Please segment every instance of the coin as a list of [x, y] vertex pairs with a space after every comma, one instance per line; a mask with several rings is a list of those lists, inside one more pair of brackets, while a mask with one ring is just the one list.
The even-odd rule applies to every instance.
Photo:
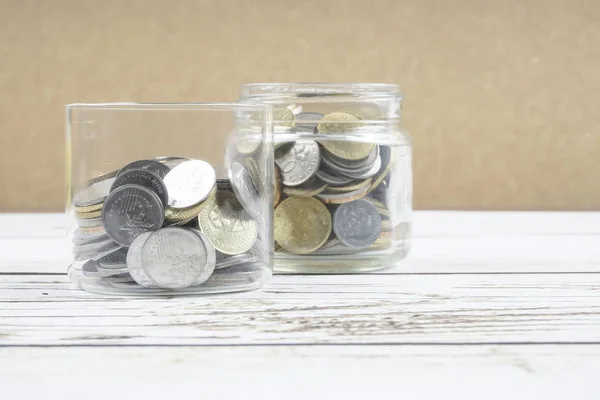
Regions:
[[395, 166], [396, 161], [394, 157], [394, 151], [392, 148], [385, 146], [380, 146], [380, 152], [382, 161], [382, 165], [380, 170], [379, 170], [374, 178], [372, 183], [369, 189], [369, 193], [370, 192], [374, 191], [385, 179], [391, 172]]
[[81, 219], [90, 219], [99, 218], [101, 214], [101, 208], [100, 210], [89, 212], [77, 212], [76, 210], [75, 214], [76, 218]]
[[355, 180], [347, 177], [340, 176], [326, 168], [321, 167], [316, 173], [317, 178], [331, 186], [343, 186], [349, 184]]
[[381, 166], [381, 158], [377, 157], [374, 164], [368, 170], [364, 171], [353, 171], [346, 169], [339, 169], [339, 173], [344, 176], [346, 176], [355, 179], [364, 179], [369, 178], [376, 174], [380, 170]]
[[174, 157], [172, 156], [168, 157], [157, 157], [153, 159], [166, 165], [169, 169], [173, 169], [176, 166], [182, 163], [190, 160], [189, 158], [181, 157]]
[[95, 233], [90, 233], [83, 231], [80, 229], [76, 229], [73, 234], [72, 241], [73, 244], [83, 244], [106, 240], [110, 238], [108, 236], [104, 231]]
[[[208, 203], [208, 199], [193, 206], [188, 208], [182, 209], [173, 208], [169, 206], [165, 209], [165, 221], [171, 224], [177, 224], [181, 223], [185, 224], [195, 217], [199, 215], [202, 210]], [[216, 184], [209, 195], [209, 199], [215, 196], [217, 189]]]
[[229, 168], [228, 174], [234, 192], [238, 200], [245, 210], [255, 219], [259, 219], [261, 214], [261, 203], [259, 193], [248, 170], [238, 162], [233, 162]]
[[275, 161], [280, 169], [283, 184], [287, 186], [296, 186], [305, 182], [314, 176], [318, 172], [320, 161], [320, 152], [318, 144], [314, 141], [310, 140], [298, 140], [290, 146], [283, 147], [277, 150], [275, 156]]
[[293, 126], [294, 122], [294, 115], [292, 111], [286, 108], [278, 108], [273, 110], [273, 116], [274, 126], [289, 127]]
[[113, 276], [121, 276], [125, 274], [129, 275], [126, 267], [117, 268], [113, 268], [107, 269], [102, 267], [96, 260], [90, 260], [84, 264], [81, 269], [84, 276], [92, 278], [103, 278]]
[[114, 251], [99, 258], [97, 260], [99, 266], [105, 269], [118, 268], [122, 268], [126, 267], [126, 257], [129, 250], [125, 247], [120, 247]]
[[143, 169], [148, 170], [153, 173], [161, 179], [163, 179], [170, 170], [170, 168], [165, 164], [159, 161], [155, 160], [139, 160], [128, 164], [125, 166], [118, 172], [117, 177], [121, 175], [125, 172], [134, 169]]
[[248, 155], [253, 153], [257, 151], [262, 143], [262, 127], [257, 125], [255, 126], [247, 126], [242, 128], [238, 131], [237, 136], [235, 143], [236, 148], [239, 153]]
[[209, 163], [199, 160], [190, 160], [182, 163], [173, 168], [166, 176], [164, 180], [168, 193], [168, 206], [179, 209], [193, 206], [205, 200], [210, 194], [216, 182], [216, 176], [215, 171]]
[[78, 192], [73, 198], [73, 205], [76, 207], [85, 207], [99, 204], [103, 202], [110, 191], [110, 189], [115, 180], [116, 179], [111, 177], [94, 183], [90, 186]]
[[245, 263], [255, 262], [260, 261], [259, 257], [248, 253], [248, 252], [236, 255], [226, 255], [219, 252], [217, 256], [215, 269], [221, 269]]
[[162, 227], [164, 220], [164, 209], [161, 200], [156, 193], [151, 190], [139, 185], [124, 185], [112, 191], [106, 199], [104, 207], [102, 211], [102, 220], [106, 233], [116, 242], [127, 247], [141, 234], [145, 232], [158, 230]]
[[[373, 143], [366, 143], [347, 140], [342, 141], [338, 140], [330, 140], [320, 142], [329, 152], [338, 157], [351, 160], [358, 160], [367, 157], [374, 147]], [[341, 112], [334, 112], [324, 116], [318, 126], [318, 132], [322, 134], [342, 134], [347, 133], [361, 126], [360, 122], [360, 118], [352, 114]]]
[[79, 227], [83, 229], [84, 228], [93, 228], [102, 227], [102, 221], [100, 217], [97, 218], [87, 219], [80, 218], [76, 218], [76, 221]]
[[327, 191], [330, 193], [340, 193], [349, 192], [353, 191], [358, 190], [364, 187], [370, 187], [373, 178], [367, 178], [369, 179], [354, 181], [349, 183], [348, 185], [336, 187], [327, 187]]
[[148, 275], [143, 268], [141, 255], [143, 246], [146, 241], [153, 232], [146, 232], [137, 237], [132, 243], [126, 256], [126, 263], [128, 271], [137, 284], [143, 287], [150, 288], [157, 288], [158, 286]]
[[367, 192], [368, 187], [365, 186], [351, 192], [335, 193], [330, 193], [324, 192], [315, 196], [317, 198], [326, 204], [340, 204], [347, 203], [352, 201], [357, 200], [365, 196]]
[[227, 191], [217, 191], [215, 199], [210, 199], [207, 205], [201, 212], [198, 217], [202, 232], [206, 235], [214, 247], [219, 251], [225, 254], [232, 255], [244, 253], [252, 247], [256, 240], [258, 232], [258, 225], [256, 220], [250, 217], [250, 215], [243, 209], [234, 193]]
[[317, 112], [302, 112], [295, 115], [295, 131], [300, 132], [309, 132], [313, 133], [316, 132], [318, 123], [325, 115]]
[[160, 199], [164, 207], [166, 207], [169, 196], [166, 185], [157, 175], [150, 171], [145, 169], [131, 169], [118, 174], [110, 190], [111, 192], [120, 187], [126, 185], [131, 185], [131, 184], [143, 186], [153, 191]]
[[91, 206], [77, 207], [75, 205], [74, 209], [76, 213], [84, 213], [98, 211], [102, 209], [103, 205], [102, 201], [101, 203], [90, 205]]
[[274, 207], [275, 207], [280, 203], [282, 194], [282, 187], [281, 176], [279, 167], [276, 164], [274, 167]]
[[332, 228], [332, 218], [327, 208], [319, 201], [314, 198], [289, 198], [280, 203], [274, 214], [274, 228], [275, 240], [286, 250], [291, 253], [298, 254], [305, 254], [313, 252], [322, 246], [329, 238]]
[[87, 185], [87, 186], [91, 186], [96, 183], [110, 179], [115, 177], [119, 171], [115, 170], [108, 173], [103, 174], [88, 180]]
[[333, 216], [333, 229], [338, 239], [348, 247], [360, 249], [368, 247], [375, 242], [381, 232], [381, 217], [378, 211], [370, 202], [362, 199], [343, 204], [336, 209]]
[[152, 233], [146, 240], [141, 250], [142, 267], [146, 273], [159, 287], [167, 289], [179, 289], [194, 285], [203, 273], [207, 265], [207, 255], [206, 248], [202, 239], [191, 231], [187, 229], [175, 227], [168, 227]]
[[375, 206], [375, 207], [381, 215], [387, 217], [391, 217], [391, 212], [387, 209], [386, 205], [375, 199], [369, 196], [367, 196], [363, 198]]
[[101, 254], [106, 254], [117, 249], [121, 247], [121, 246], [110, 239], [106, 240], [79, 245], [74, 245], [73, 248], [74, 261], [81, 261], [92, 258], [96, 257]]
[[200, 229], [190, 229], [190, 231], [197, 235], [202, 241], [205, 247], [206, 251], [206, 264], [203, 271], [193, 284], [195, 285], [199, 285], [205, 282], [212, 274], [215, 270], [216, 266], [216, 249], [212, 245], [210, 241], [206, 235], [204, 235]]
[[261, 178], [261, 172], [257, 162], [253, 157], [246, 157], [244, 161], [244, 165], [250, 174], [252, 181], [257, 189], [259, 194], [264, 192], [264, 185]]
[[283, 187], [283, 193], [288, 196], [293, 197], [313, 197], [327, 189], [328, 185], [319, 180], [314, 178], [306, 182], [301, 186], [297, 187]]

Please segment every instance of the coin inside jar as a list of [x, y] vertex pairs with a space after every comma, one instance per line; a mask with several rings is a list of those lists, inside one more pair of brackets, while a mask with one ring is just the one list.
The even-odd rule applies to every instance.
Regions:
[[167, 189], [163, 181], [155, 174], [149, 170], [145, 169], [130, 169], [118, 174], [111, 188], [111, 192], [120, 187], [126, 185], [137, 185], [145, 187], [153, 191], [159, 198], [165, 208], [169, 197], [168, 196]]
[[329, 238], [332, 228], [332, 218], [328, 209], [319, 201], [314, 198], [289, 198], [280, 203], [276, 209], [274, 215], [274, 227], [275, 239], [279, 245], [287, 251], [295, 254], [305, 254], [313, 252], [322, 246]]
[[214, 247], [219, 251], [225, 254], [234, 255], [243, 253], [249, 250], [255, 243], [258, 233], [258, 223], [243, 208], [234, 193], [227, 191], [218, 190], [214, 199], [210, 199], [207, 205], [201, 212], [198, 217], [201, 230], [208, 238]]
[[234, 192], [242, 206], [252, 217], [256, 219], [260, 218], [261, 208], [260, 196], [257, 188], [253, 182], [252, 177], [246, 168], [237, 162], [233, 162], [229, 168], [228, 175]]
[[[320, 143], [330, 152], [337, 157], [349, 160], [359, 160], [368, 156], [373, 149], [375, 145], [371, 143], [367, 143], [348, 140], [328, 140]], [[360, 127], [360, 118], [352, 114], [343, 112], [334, 112], [324, 116], [317, 128], [319, 133], [324, 134], [343, 134], [354, 130]]]
[[174, 167], [165, 177], [164, 182], [167, 188], [168, 196], [168, 206], [174, 208], [187, 208], [195, 205], [205, 200], [211, 192], [216, 181], [216, 176], [215, 171], [211, 165], [204, 161], [198, 160], [188, 160]]
[[297, 186], [305, 182], [311, 178], [317, 173], [320, 163], [320, 152], [318, 144], [314, 141], [310, 140], [298, 140], [292, 144], [281, 148], [276, 151], [275, 160], [280, 169], [283, 184], [287, 186]]
[[158, 230], [162, 227], [164, 220], [164, 208], [158, 195], [151, 190], [139, 185], [124, 185], [112, 191], [106, 199], [105, 204], [102, 210], [102, 223], [106, 232], [111, 239], [120, 244], [128, 247], [138, 236], [145, 232]]
[[94, 183], [90, 186], [82, 190], [76, 194], [73, 198], [73, 205], [76, 207], [86, 207], [101, 204], [109, 193], [112, 185], [116, 179], [112, 177]]
[[141, 255], [142, 267], [150, 279], [156, 283], [159, 287], [169, 289], [178, 289], [188, 287], [196, 283], [207, 266], [207, 256], [206, 247], [200, 237], [187, 229], [174, 227], [169, 227], [150, 234], [143, 245]]
[[379, 236], [381, 232], [381, 217], [377, 209], [368, 201], [361, 199], [340, 205], [333, 214], [333, 229], [338, 239], [344, 244], [349, 247], [360, 249], [369, 247]]
[[137, 160], [126, 165], [118, 172], [117, 177], [123, 173], [130, 170], [135, 169], [143, 169], [148, 170], [157, 176], [162, 180], [170, 170], [169, 166], [159, 161], [155, 160]]

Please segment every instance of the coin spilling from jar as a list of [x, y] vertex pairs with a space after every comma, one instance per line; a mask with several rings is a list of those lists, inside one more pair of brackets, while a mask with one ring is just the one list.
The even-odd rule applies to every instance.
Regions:
[[388, 249], [393, 246], [393, 237], [409, 225], [393, 221], [388, 205], [387, 192], [396, 161], [394, 147], [369, 142], [370, 136], [386, 131], [372, 122], [373, 116], [368, 114], [369, 121], [362, 120], [359, 112], [344, 110], [323, 114], [315, 112], [303, 112], [301, 107], [278, 108], [274, 111], [275, 149], [275, 188], [274, 235], [276, 251], [298, 254], [335, 255]]
[[108, 284], [127, 283], [144, 287], [174, 290], [201, 285], [217, 285], [237, 282], [240, 275], [261, 274], [260, 263], [267, 263], [268, 246], [261, 240], [257, 218], [261, 213], [261, 200], [251, 174], [246, 167], [234, 162], [229, 168], [229, 179], [217, 179], [214, 168], [206, 161], [175, 157], [161, 157], [147, 160], [137, 160], [115, 171], [91, 179], [85, 188], [73, 196], [72, 207], [78, 227], [73, 236], [73, 253], [75, 261], [81, 262], [81, 273], [86, 279], [99, 280]]

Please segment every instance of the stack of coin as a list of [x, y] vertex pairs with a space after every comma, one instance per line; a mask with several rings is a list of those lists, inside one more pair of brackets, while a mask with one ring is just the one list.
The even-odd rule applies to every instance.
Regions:
[[263, 244], [259, 238], [256, 216], [260, 215], [260, 200], [250, 169], [234, 162], [229, 169], [229, 179], [217, 179], [213, 167], [204, 161], [175, 157], [160, 157], [155, 159], [134, 161], [117, 171], [99, 176], [89, 181], [87, 187], [77, 193], [72, 202], [78, 227], [73, 236], [73, 252], [75, 261], [82, 262], [81, 273], [87, 279], [111, 283], [136, 283], [142, 287], [174, 290], [199, 285], [216, 285], [227, 280], [240, 280], [235, 271], [246, 271], [242, 275], [247, 278], [247, 270], [254, 270], [253, 264], [264, 260]]
[[[349, 137], [348, 133], [376, 133], [381, 130], [362, 123], [359, 116], [347, 111], [338, 111], [327, 114], [312, 112], [302, 112], [300, 106], [274, 110], [276, 142], [275, 158], [276, 168], [274, 230], [277, 250], [297, 254], [344, 254], [369, 250], [380, 250], [392, 247], [390, 232], [394, 229], [389, 209], [385, 204], [389, 177], [395, 165], [395, 161], [392, 147], [357, 140]], [[283, 140], [277, 140], [277, 135], [283, 132], [291, 134], [278, 136]], [[290, 136], [296, 140], [289, 141]]]

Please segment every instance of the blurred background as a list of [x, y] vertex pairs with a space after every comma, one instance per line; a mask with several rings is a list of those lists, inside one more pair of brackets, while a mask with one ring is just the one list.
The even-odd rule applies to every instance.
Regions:
[[241, 83], [314, 81], [399, 83], [405, 96], [402, 125], [412, 134], [414, 142], [414, 201], [416, 209], [600, 210], [600, 0], [371, 0], [279, 0], [203, 1], [199, 0], [99, 1], [65, 0], [42, 1], [0, 0], [0, 211], [62, 211], [64, 200], [64, 103], [121, 101], [168, 102], [236, 101]]

